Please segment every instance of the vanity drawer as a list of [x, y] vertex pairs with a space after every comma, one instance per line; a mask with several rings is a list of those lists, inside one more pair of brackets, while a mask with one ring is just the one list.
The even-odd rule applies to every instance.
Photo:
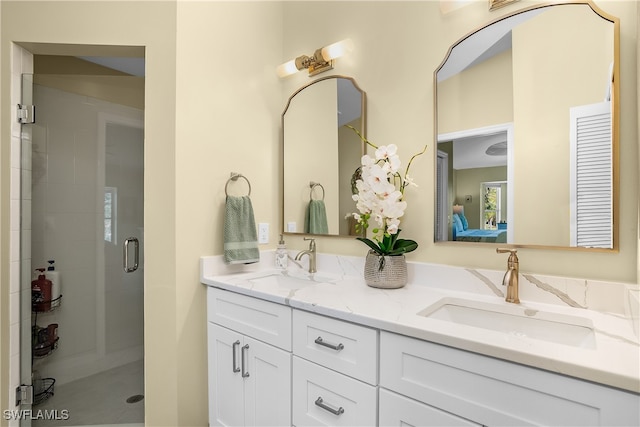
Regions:
[[293, 353], [306, 359], [373, 385], [377, 385], [377, 368], [378, 356], [377, 347], [378, 334], [377, 330], [335, 319], [299, 310], [293, 310]]
[[455, 426], [480, 427], [481, 425], [459, 417], [453, 414], [449, 413], [382, 388], [379, 388], [379, 427], [417, 426]]
[[637, 396], [636, 394], [635, 415], [629, 416], [630, 401], [634, 400], [632, 395], [576, 379], [478, 354], [391, 333], [381, 331], [380, 342], [380, 386], [466, 419], [485, 425], [561, 425], [565, 426], [628, 425], [631, 420], [637, 419]]
[[212, 287], [207, 287], [207, 307], [208, 311], [207, 318], [209, 322], [215, 323], [291, 352], [291, 308], [286, 306], [231, 292]]
[[293, 361], [293, 424], [299, 427], [306, 426], [377, 426], [377, 391], [375, 387], [294, 356]]

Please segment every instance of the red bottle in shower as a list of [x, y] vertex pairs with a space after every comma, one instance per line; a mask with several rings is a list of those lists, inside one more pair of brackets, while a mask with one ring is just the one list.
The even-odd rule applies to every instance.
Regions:
[[48, 311], [51, 309], [52, 290], [52, 282], [48, 279], [46, 277], [44, 273], [45, 269], [43, 268], [39, 268], [35, 270], [39, 272], [38, 279], [32, 281], [32, 305], [34, 310], [39, 312]]

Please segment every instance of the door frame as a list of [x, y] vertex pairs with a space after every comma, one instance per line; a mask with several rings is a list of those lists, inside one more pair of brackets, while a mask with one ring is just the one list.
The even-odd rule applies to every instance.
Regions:
[[[6, 307], [11, 311], [18, 309], [18, 339], [10, 338], [6, 351], [2, 350], [1, 359], [9, 355], [17, 355], [18, 363], [14, 364], [13, 360], [5, 365], [9, 370], [8, 380], [6, 384], [2, 381], [2, 387], [8, 386], [9, 399], [4, 399], [10, 410], [15, 394], [13, 388], [16, 384], [13, 379], [16, 372], [19, 379], [17, 384], [21, 385], [32, 386], [31, 369], [31, 357], [29, 356], [29, 369], [24, 369], [23, 341], [30, 345], [31, 339], [30, 328], [31, 320], [31, 284], [31, 259], [24, 259], [24, 252], [31, 244], [25, 245], [22, 241], [24, 233], [23, 224], [23, 206], [22, 195], [20, 195], [19, 212], [15, 215], [12, 207], [9, 222], [9, 228], [12, 234], [10, 243], [12, 250], [20, 254], [19, 267], [14, 269], [9, 275], [11, 289], [15, 288], [19, 290], [17, 299], [11, 298]], [[145, 52], [145, 47], [138, 45], [107, 45], [101, 46], [84, 44], [64, 45], [64, 54], [60, 52], [60, 44], [44, 42], [40, 43], [31, 43], [40, 55], [69, 55], [68, 47], [72, 46], [77, 48], [86, 54], [88, 48], [95, 49], [95, 56], [113, 56], [118, 53], [120, 48], [128, 54], [122, 56], [131, 56], [131, 48], [138, 48]], [[33, 59], [34, 53], [28, 47], [24, 47], [19, 43], [11, 42], [11, 50], [20, 49], [30, 60], [23, 59], [21, 64], [13, 62], [11, 66], [10, 87], [20, 87], [23, 74], [34, 74], [33, 65]], [[19, 168], [20, 172], [17, 176], [17, 184], [13, 173], [10, 180], [11, 189], [16, 185], [21, 189], [24, 179], [25, 162], [21, 158], [23, 154], [22, 141], [18, 144], [11, 144], [10, 152], [11, 156], [11, 169]], [[14, 110], [16, 105], [22, 102], [22, 94], [11, 95], [11, 134], [12, 138], [23, 130], [16, 131], [13, 127], [17, 122]], [[20, 426], [31, 426], [30, 419], [20, 419]], [[22, 405], [17, 409], [31, 409], [31, 405]], [[29, 330], [29, 337], [22, 336], [23, 330]], [[140, 121], [136, 120], [136, 124], [141, 123], [144, 130], [145, 118]], [[18, 230], [17, 241], [14, 243], [14, 230]], [[7, 390], [0, 391], [0, 397], [5, 397]], [[17, 165], [13, 160], [14, 156], [21, 159]], [[29, 325], [28, 329], [22, 324], [28, 320]], [[145, 93], [148, 88], [145, 81]], [[9, 261], [15, 261], [13, 255]], [[146, 141], [142, 141], [146, 149]], [[146, 305], [142, 305], [145, 311]]]

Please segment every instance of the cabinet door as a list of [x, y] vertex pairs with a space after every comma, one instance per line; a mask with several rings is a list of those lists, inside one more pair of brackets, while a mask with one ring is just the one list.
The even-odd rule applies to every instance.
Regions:
[[480, 427], [480, 425], [425, 404], [389, 391], [380, 387], [379, 400], [379, 427], [429, 426], [473, 426]]
[[284, 426], [291, 425], [291, 354], [282, 350], [246, 336], [240, 357], [242, 358], [241, 366], [244, 383], [245, 411], [245, 426]]
[[243, 384], [240, 369], [241, 348], [243, 344], [243, 337], [238, 333], [212, 323], [208, 323], [208, 350], [209, 426], [237, 426], [244, 425]]

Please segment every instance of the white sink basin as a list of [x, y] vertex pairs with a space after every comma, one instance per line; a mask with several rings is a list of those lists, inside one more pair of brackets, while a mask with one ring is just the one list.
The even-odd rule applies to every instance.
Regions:
[[596, 348], [595, 336], [591, 319], [557, 313], [540, 311], [509, 303], [498, 304], [455, 298], [444, 298], [437, 303], [417, 313], [420, 316], [467, 326], [499, 332], [523, 338], [528, 338], [583, 348]]
[[326, 275], [310, 274], [309, 273], [303, 274], [294, 274], [279, 272], [270, 272], [266, 274], [258, 277], [249, 279], [249, 281], [256, 285], [260, 285], [270, 287], [274, 287], [286, 289], [298, 289], [318, 284], [319, 283], [334, 283], [337, 279]]

